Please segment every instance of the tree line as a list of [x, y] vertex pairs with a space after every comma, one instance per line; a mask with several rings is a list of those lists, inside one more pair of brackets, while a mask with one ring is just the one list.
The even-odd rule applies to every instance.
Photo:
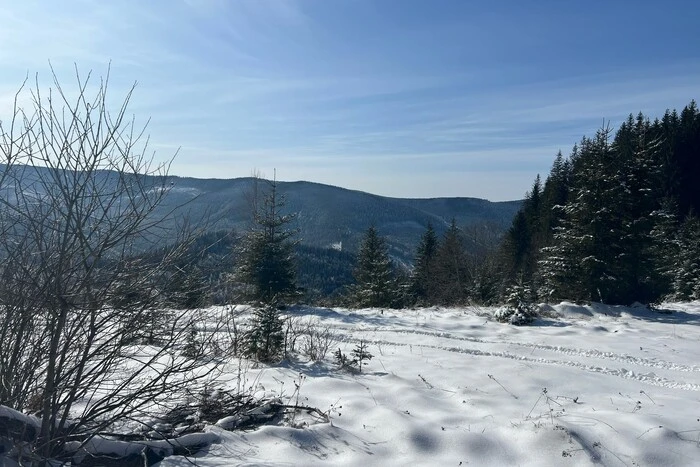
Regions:
[[357, 307], [386, 307], [399, 308], [416, 305], [451, 305], [495, 300], [494, 286], [488, 276], [495, 271], [493, 252], [497, 242], [486, 229], [475, 227], [470, 230], [459, 228], [454, 220], [441, 238], [430, 223], [422, 236], [415, 255], [415, 263], [412, 269], [396, 264], [392, 259], [387, 241], [375, 226], [369, 226], [355, 255], [327, 250], [324, 258], [317, 254], [314, 258], [322, 258], [315, 268], [305, 256], [305, 274], [315, 271], [334, 273], [320, 282], [334, 281], [333, 296], [318, 294], [318, 290], [308, 291], [298, 285], [299, 259], [295, 249], [294, 231], [289, 228], [293, 215], [283, 214], [284, 202], [277, 193], [276, 181], [266, 181], [268, 190], [264, 195], [263, 208], [254, 216], [255, 224], [243, 236], [234, 256], [234, 272], [229, 278], [234, 283], [238, 300], [269, 304], [288, 303], [295, 300], [306, 300]]
[[336, 298], [336, 303], [360, 307], [401, 307], [419, 305], [493, 304], [506, 302], [514, 296], [530, 301], [597, 301], [611, 304], [654, 303], [666, 298], [684, 300], [700, 298], [700, 189], [700, 115], [697, 104], [693, 101], [680, 112], [667, 111], [662, 118], [651, 121], [641, 113], [635, 117], [631, 114], [615, 131], [607, 124], [575, 145], [567, 158], [559, 151], [544, 183], [538, 174], [508, 232], [499, 239], [478, 228], [464, 229], [453, 223], [440, 238], [429, 224], [418, 244], [412, 269], [392, 264], [386, 240], [375, 226], [369, 227], [354, 259], [351, 281]]

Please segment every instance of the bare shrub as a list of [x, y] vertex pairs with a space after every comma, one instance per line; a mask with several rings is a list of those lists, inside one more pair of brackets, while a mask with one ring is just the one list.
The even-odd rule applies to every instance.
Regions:
[[324, 360], [331, 348], [335, 346], [339, 339], [337, 334], [329, 324], [322, 325], [318, 320], [309, 319], [306, 323], [305, 330], [300, 350], [303, 355], [315, 362], [319, 362]]
[[294, 354], [297, 350], [297, 342], [305, 333], [305, 324], [303, 318], [300, 316], [288, 316], [285, 321], [285, 340], [284, 344], [285, 350], [285, 355]]
[[285, 348], [287, 354], [299, 353], [314, 362], [319, 362], [324, 360], [330, 350], [339, 341], [339, 337], [330, 324], [321, 324], [319, 319], [310, 317], [294, 316], [287, 316], [285, 323]]
[[[91, 438], [118, 423], [154, 412], [177, 399], [184, 388], [191, 390], [212, 377], [217, 368], [206, 353], [213, 332], [203, 333], [184, 359], [180, 347], [196, 324], [196, 318], [188, 311], [174, 311], [160, 321], [158, 283], [179, 262], [192, 237], [169, 216], [172, 209], [164, 203], [170, 188], [167, 172], [170, 161], [157, 163], [147, 155], [147, 137], [126, 111], [134, 88], [129, 89], [121, 104], [111, 112], [107, 95], [108, 76], [93, 86], [90, 75], [82, 78], [76, 69], [77, 93], [64, 91], [54, 73], [53, 86], [46, 94], [37, 83], [31, 90], [23, 84], [16, 96], [11, 118], [0, 123], [0, 343], [0, 404], [20, 411], [35, 410], [42, 422], [31, 455], [45, 465], [69, 445], [83, 447]], [[26, 94], [31, 104], [27, 110], [19, 106]], [[148, 250], [160, 252], [151, 259], [142, 255]]]

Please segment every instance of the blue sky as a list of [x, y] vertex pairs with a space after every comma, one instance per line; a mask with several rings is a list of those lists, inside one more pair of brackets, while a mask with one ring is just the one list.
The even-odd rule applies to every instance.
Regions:
[[641, 111], [652, 117], [661, 116], [666, 108], [680, 108], [700, 96], [700, 1], [612, 1], [324, 0], [136, 0], [0, 1], [0, 115], [4, 115], [15, 92], [28, 72], [46, 86], [50, 85], [49, 59], [65, 87], [73, 83], [73, 65], [101, 76], [111, 62], [110, 92], [120, 97], [132, 82], [138, 82], [130, 110], [143, 123], [150, 117], [151, 148], [164, 160], [180, 149], [171, 170], [175, 175], [224, 178], [247, 176], [256, 170], [270, 176], [275, 168], [280, 180], [308, 180], [397, 197], [471, 196], [497, 200], [522, 198], [537, 173], [546, 175], [559, 148], [566, 154], [583, 135], [592, 135], [605, 119], [616, 125], [630, 113]]

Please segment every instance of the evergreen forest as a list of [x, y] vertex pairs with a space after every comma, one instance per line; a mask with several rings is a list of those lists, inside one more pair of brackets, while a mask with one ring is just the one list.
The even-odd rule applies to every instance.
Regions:
[[640, 112], [635, 118], [632, 114], [614, 131], [607, 123], [591, 137], [585, 137], [573, 147], [568, 157], [558, 154], [546, 179], [536, 178], [500, 247], [500, 269], [507, 284], [528, 288], [533, 300], [546, 301], [570, 300], [580, 302], [594, 301], [612, 304], [653, 303], [663, 299], [690, 300], [700, 298], [700, 183], [700, 114], [694, 100], [679, 113], [673, 110], [652, 121]]

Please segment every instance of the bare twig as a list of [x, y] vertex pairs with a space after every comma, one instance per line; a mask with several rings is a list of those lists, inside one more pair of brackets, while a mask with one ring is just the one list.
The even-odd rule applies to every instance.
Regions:
[[504, 391], [511, 395], [514, 399], [518, 399], [518, 397], [510, 391], [503, 386], [493, 375], [489, 374], [488, 373], [488, 377], [498, 384]]

